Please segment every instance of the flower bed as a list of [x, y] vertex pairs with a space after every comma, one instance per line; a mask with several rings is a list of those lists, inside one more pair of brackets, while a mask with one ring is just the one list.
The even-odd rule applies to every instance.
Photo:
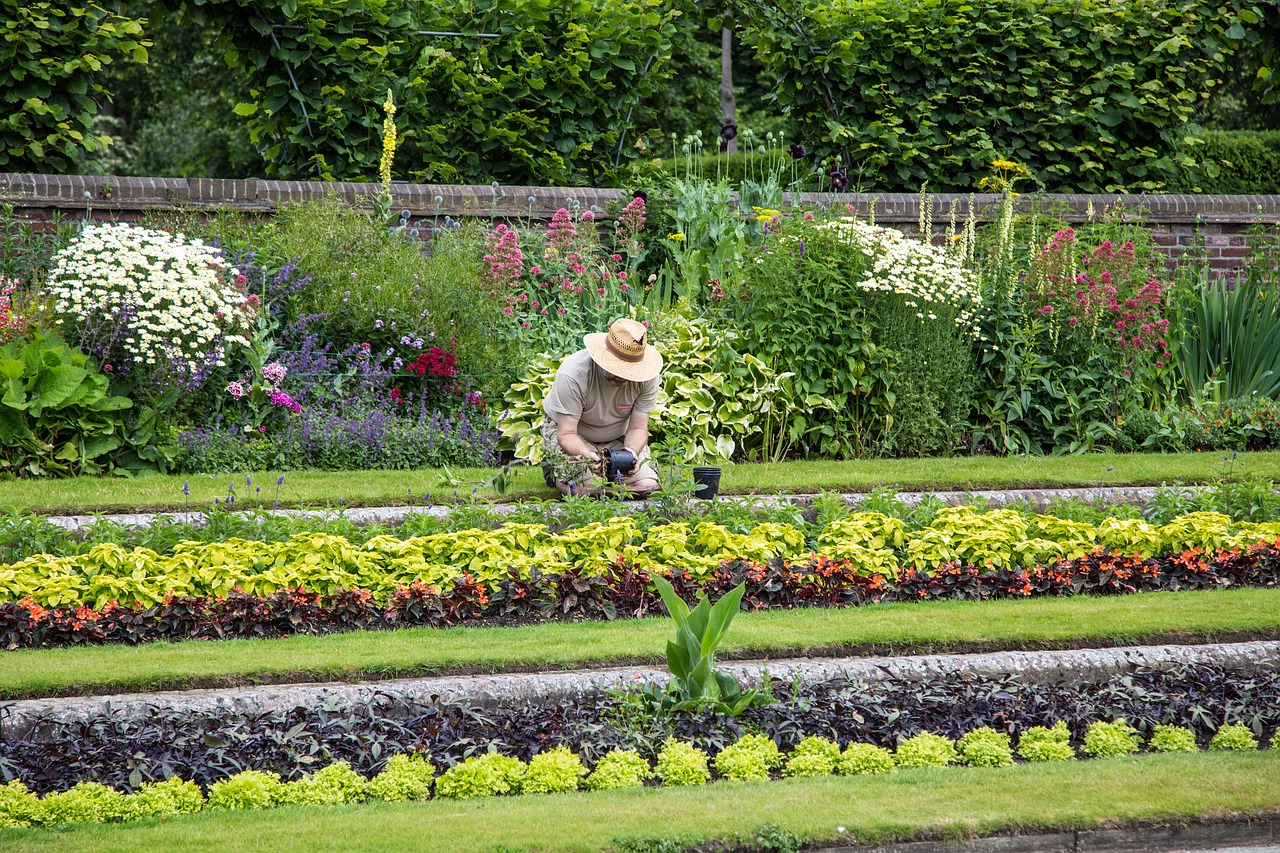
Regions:
[[[665, 784], [699, 784], [711, 778], [770, 778], [838, 773], [853, 774], [950, 763], [983, 766], [1128, 754], [1142, 750], [1255, 749], [1273, 739], [1280, 720], [1280, 674], [1268, 671], [1243, 672], [1212, 664], [1124, 672], [1083, 692], [1077, 679], [1048, 684], [1011, 677], [942, 676], [928, 681], [890, 679], [861, 685], [824, 684], [792, 692], [779, 685], [771, 701], [736, 718], [707, 712], [655, 715], [636, 693], [546, 707], [481, 708], [435, 702], [421, 704], [385, 699], [374, 705], [306, 707], [247, 718], [198, 716], [163, 711], [141, 726], [100, 715], [73, 723], [49, 723], [41, 741], [0, 741], [0, 767], [23, 784], [0, 789], [0, 827], [21, 806], [28, 822], [43, 822], [25, 787], [43, 793], [73, 790], [66, 803], [91, 793], [118, 805], [101, 813], [119, 820], [133, 813], [111, 795], [81, 783], [89, 779], [127, 791], [149, 792], [157, 781], [184, 778], [208, 791], [212, 807], [259, 807], [276, 804], [426, 797], [434, 776], [436, 795], [461, 797], [641, 784], [656, 773]], [[312, 787], [341, 776], [343, 800], [316, 800]], [[67, 820], [59, 806], [44, 812]]]
[[1192, 513], [1158, 527], [1140, 519], [1105, 519], [1097, 525], [1001, 510], [984, 513], [960, 506], [942, 510], [931, 525], [909, 534], [900, 520], [876, 513], [855, 513], [826, 525], [815, 539], [822, 554], [806, 553], [804, 533], [789, 525], [764, 522], [745, 535], [708, 522], [655, 525], [642, 538], [632, 518], [617, 518], [551, 534], [543, 524], [509, 524], [492, 531], [467, 530], [401, 539], [383, 534], [358, 546], [338, 535], [306, 532], [281, 542], [180, 543], [170, 555], [105, 543], [68, 557], [36, 556], [0, 569], [0, 638], [6, 648], [202, 637], [270, 636], [407, 625], [444, 626], [479, 620], [502, 623], [643, 615], [656, 605], [652, 577], [666, 576], [688, 600], [703, 592], [715, 597], [745, 582], [744, 608], [847, 605], [950, 598], [977, 599], [1276, 585], [1280, 578], [1280, 525], [1239, 523], [1214, 513]]

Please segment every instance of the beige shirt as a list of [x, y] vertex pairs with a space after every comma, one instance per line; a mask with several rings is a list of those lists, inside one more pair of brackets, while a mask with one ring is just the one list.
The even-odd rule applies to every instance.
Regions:
[[631, 413], [650, 413], [656, 407], [660, 376], [645, 382], [626, 382], [615, 386], [605, 380], [603, 372], [584, 349], [565, 358], [558, 369], [552, 388], [543, 403], [544, 412], [553, 420], [560, 414], [579, 418], [578, 435], [591, 442], [607, 442], [623, 438]]

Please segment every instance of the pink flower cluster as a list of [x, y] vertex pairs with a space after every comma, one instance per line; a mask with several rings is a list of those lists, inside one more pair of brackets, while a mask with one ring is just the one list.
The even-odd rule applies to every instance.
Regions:
[[520, 279], [524, 274], [524, 257], [519, 245], [519, 232], [510, 228], [505, 224], [499, 224], [489, 235], [486, 242], [490, 253], [483, 256], [487, 265], [486, 278], [492, 284], [498, 286]]
[[12, 294], [17, 290], [17, 283], [0, 276], [0, 344], [24, 336], [27, 330], [28, 322], [26, 317], [15, 312], [12, 303]]
[[271, 395], [269, 399], [272, 404], [283, 407], [294, 413], [299, 413], [301, 407], [289, 394], [279, 390], [275, 390]]
[[548, 246], [558, 250], [564, 250], [573, 245], [577, 235], [577, 230], [567, 208], [560, 208], [553, 216], [546, 230], [546, 241]]

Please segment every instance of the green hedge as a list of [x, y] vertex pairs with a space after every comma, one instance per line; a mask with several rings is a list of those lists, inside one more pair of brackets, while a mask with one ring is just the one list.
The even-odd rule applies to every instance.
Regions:
[[875, 0], [833, 5], [816, 0], [800, 0], [787, 8], [760, 4], [742, 25], [760, 60], [778, 79], [777, 99], [798, 121], [806, 147], [849, 160], [862, 185], [881, 191], [914, 191], [927, 181], [931, 190], [970, 190], [998, 157], [1026, 164], [1036, 182], [1049, 191], [1103, 192], [1166, 188], [1187, 171], [1198, 177], [1184, 137], [1197, 104], [1259, 15], [1242, 0], [947, 0]]
[[1204, 166], [1199, 184], [1184, 183], [1181, 189], [1211, 194], [1280, 194], [1280, 131], [1213, 131], [1205, 134], [1203, 150], [1197, 157]]

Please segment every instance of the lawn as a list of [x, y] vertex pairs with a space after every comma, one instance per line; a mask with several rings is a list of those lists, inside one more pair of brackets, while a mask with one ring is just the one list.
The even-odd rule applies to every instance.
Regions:
[[[811, 493], [819, 491], [865, 491], [885, 484], [907, 490], [969, 490], [995, 488], [1088, 487], [1210, 482], [1225, 476], [1254, 475], [1280, 480], [1280, 451], [1242, 453], [1234, 460], [1215, 453], [1152, 454], [1098, 454], [1052, 457], [968, 457], [860, 460], [843, 462], [809, 461], [725, 466], [721, 482], [721, 493]], [[215, 475], [155, 475], [132, 478], [83, 477], [61, 480], [0, 480], [0, 506], [14, 511], [50, 514], [202, 509], [227, 498], [228, 487], [234, 485], [238, 508], [270, 508], [276, 504], [278, 471]], [[492, 500], [499, 496], [483, 483], [495, 473], [487, 469], [429, 470], [414, 471], [288, 472], [278, 494], [280, 507], [331, 507], [443, 503], [472, 498]], [[537, 468], [516, 468], [505, 499], [554, 498]], [[184, 495], [184, 483], [189, 485], [190, 496]]]
[[[765, 826], [820, 842], [877, 843], [926, 837], [964, 838], [990, 834], [1077, 830], [1123, 825], [1274, 816], [1280, 809], [1280, 751], [1151, 756], [1019, 765], [1000, 769], [930, 768], [879, 776], [810, 778], [760, 782], [718, 783], [698, 788], [646, 788], [617, 791], [455, 801], [275, 809], [258, 812], [208, 812], [156, 822], [82, 826], [53, 830], [0, 830], [0, 847], [11, 853], [76, 849], [100, 851], [318, 851], [600, 850], [621, 839], [670, 839], [689, 844], [746, 836]], [[674, 849], [652, 845], [639, 849]]]
[[[625, 664], [661, 664], [666, 641], [674, 634], [670, 619], [650, 618], [609, 622], [549, 623], [523, 627], [412, 629], [254, 640], [194, 641], [126, 646], [96, 646], [4, 652], [6, 665], [0, 670], [0, 698], [92, 694], [272, 682], [361, 680], [472, 672], [494, 672]], [[790, 655], [876, 654], [1107, 646], [1169, 641], [1192, 642], [1280, 636], [1280, 589], [1238, 589], [1234, 590], [977, 602], [952, 601], [889, 604], [843, 609], [800, 609], [742, 613], [735, 619], [722, 647], [721, 657], [774, 658]]]

